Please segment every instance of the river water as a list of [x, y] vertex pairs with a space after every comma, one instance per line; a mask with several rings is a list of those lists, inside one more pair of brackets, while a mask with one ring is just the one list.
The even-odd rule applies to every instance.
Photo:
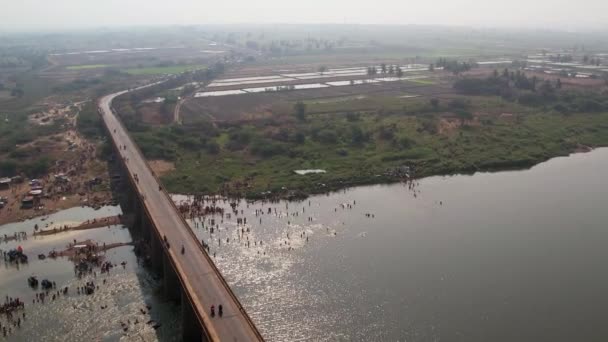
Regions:
[[[25, 304], [26, 318], [19, 329], [13, 328], [13, 333], [6, 337], [10, 341], [157, 341], [179, 341], [179, 330], [181, 326], [178, 306], [164, 300], [158, 293], [159, 281], [150, 275], [144, 267], [138, 265], [132, 246], [124, 246], [109, 250], [104, 254], [105, 260], [118, 265], [108, 274], [102, 276], [97, 268], [98, 276], [89, 275], [77, 280], [74, 274], [74, 263], [65, 258], [38, 260], [37, 255], [64, 250], [68, 243], [90, 239], [97, 242], [111, 244], [131, 241], [129, 230], [122, 226], [113, 226], [89, 230], [68, 232], [55, 235], [36, 237], [31, 236], [35, 224], [42, 228], [59, 224], [72, 224], [92, 219], [117, 215], [121, 209], [117, 207], [104, 207], [98, 210], [86, 207], [69, 209], [48, 216], [0, 226], [0, 235], [23, 231], [28, 233], [28, 239], [0, 244], [0, 249], [5, 251], [21, 246], [29, 258], [29, 263], [17, 265], [0, 261], [0, 305], [6, 296], [21, 299]], [[57, 283], [57, 289], [69, 286], [69, 294], [54, 301], [48, 297], [44, 304], [31, 302], [36, 298], [36, 291], [28, 287], [27, 278], [32, 275], [38, 276], [39, 281], [46, 278]], [[94, 281], [100, 288], [91, 296], [78, 295], [75, 287], [82, 286], [88, 281]], [[149, 324], [145, 324], [150, 320], [164, 323], [157, 331]], [[6, 316], [0, 316], [0, 325], [7, 326]], [[120, 323], [128, 325], [126, 332]], [[4, 338], [0, 331], [0, 342]], [[124, 269], [120, 262], [126, 262]]]
[[[219, 266], [268, 340], [283, 341], [608, 341], [608, 325], [604, 322], [608, 309], [608, 275], [606, 269], [608, 233], [608, 184], [605, 179], [608, 168], [608, 149], [599, 149], [589, 153], [554, 159], [528, 170], [422, 179], [413, 191], [403, 185], [360, 187], [327, 196], [317, 196], [299, 204], [276, 204], [241, 206], [251, 226], [250, 240], [263, 240], [263, 246], [214, 245]], [[280, 212], [299, 212], [299, 216], [281, 217], [263, 214], [261, 226], [252, 211], [275, 206]], [[219, 233], [234, 240], [236, 235], [231, 227]], [[209, 233], [198, 227], [200, 237], [209, 239]], [[352, 209], [342, 209], [341, 203], [355, 203]], [[310, 241], [299, 238], [303, 230]], [[286, 240], [294, 250], [280, 244]]]
[[[607, 341], [608, 327], [604, 320], [608, 311], [608, 276], [604, 262], [607, 258], [608, 186], [603, 178], [608, 167], [608, 149], [598, 149], [592, 152], [553, 159], [528, 170], [420, 179], [413, 189], [403, 184], [359, 187], [328, 195], [314, 196], [304, 202], [238, 203], [239, 215], [226, 218], [214, 217], [220, 229], [210, 233], [208, 219], [192, 221], [193, 231], [208, 243], [218, 265], [267, 341]], [[28, 309], [28, 321], [13, 339], [33, 341], [77, 341], [89, 336], [108, 341], [123, 340], [177, 340], [180, 310], [157, 295], [158, 282], [137, 264], [131, 247], [123, 247], [107, 252], [114, 262], [128, 261], [126, 269], [114, 268], [111, 286], [102, 287], [93, 297], [73, 296]], [[0, 265], [0, 295], [34, 296], [23, 284], [30, 273], [44, 274], [62, 284], [74, 284], [73, 267], [68, 260], [33, 260], [25, 270]], [[131, 240], [128, 231], [120, 226], [20, 241], [32, 259], [40, 251], [58, 248], [75, 238], [89, 238], [110, 243]], [[154, 306], [147, 316], [164, 324], [156, 331], [144, 324], [133, 324], [141, 306]], [[86, 218], [114, 215], [117, 209], [105, 208], [98, 212], [86, 211]], [[132, 320], [128, 332], [123, 332], [120, 321]], [[20, 229], [16, 225], [0, 227], [0, 232]], [[236, 225], [236, 218], [247, 218], [247, 225]], [[19, 223], [30, 232], [33, 222]], [[62, 212], [63, 220], [78, 220]], [[188, 199], [183, 196], [176, 196], [177, 202]], [[219, 202], [229, 212], [229, 203]], [[2, 250], [16, 244], [1, 244]]]

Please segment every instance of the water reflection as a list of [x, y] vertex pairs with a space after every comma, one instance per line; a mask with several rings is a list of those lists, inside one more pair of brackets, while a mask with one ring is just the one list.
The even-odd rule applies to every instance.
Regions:
[[[605, 269], [608, 213], [602, 206], [608, 199], [608, 193], [603, 171], [608, 167], [608, 149], [600, 149], [590, 153], [555, 159], [526, 171], [477, 174], [473, 176], [435, 177], [421, 180], [415, 192], [403, 185], [361, 187], [296, 203], [238, 203], [239, 218], [247, 217], [247, 225], [237, 226], [235, 216], [223, 220], [216, 218], [219, 229], [210, 234], [208, 221], [193, 220], [196, 234], [208, 243], [219, 267], [268, 341], [312, 340], [317, 341], [375, 341], [379, 340], [420, 341], [446, 340], [469, 341], [605, 340], [608, 334], [603, 318], [608, 280]], [[229, 212], [229, 204], [218, 202]]]

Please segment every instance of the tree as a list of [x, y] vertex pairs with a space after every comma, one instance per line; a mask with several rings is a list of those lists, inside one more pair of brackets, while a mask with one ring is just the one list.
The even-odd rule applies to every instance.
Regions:
[[583, 58], [583, 62], [584, 64], [588, 64], [589, 62], [590, 57], [588, 55], [584, 55]]
[[367, 72], [368, 76], [372, 76], [372, 77], [377, 74], [377, 68], [374, 66], [369, 66]]
[[303, 144], [305, 142], [306, 136], [301, 132], [296, 132], [293, 138], [294, 142], [296, 142], [298, 144]]
[[390, 73], [391, 75], [395, 73], [395, 70], [393, 65], [390, 65], [389, 68], [388, 73], [389, 71], [389, 75]]
[[306, 119], [306, 110], [307, 110], [305, 102], [299, 101], [294, 105], [294, 111], [297, 118], [301, 121], [305, 121]]
[[435, 66], [432, 62], [429, 66], [429, 71], [433, 72], [435, 70]]
[[461, 110], [456, 112], [456, 115], [460, 118], [461, 122], [461, 126], [465, 126], [464, 125], [467, 120], [469, 120], [473, 119], [473, 114], [470, 112], [465, 110]]
[[494, 78], [498, 78], [499, 77], [499, 73], [497, 69], [496, 68], [493, 72], [493, 76]]
[[327, 71], [327, 67], [323, 65], [324, 66], [320, 66], [318, 69], [318, 71], [322, 74]]
[[359, 121], [360, 117], [359, 113], [355, 113], [355, 112], [350, 111], [346, 113], [346, 117], [347, 121], [352, 122]]
[[540, 86], [540, 91], [543, 97], [549, 97], [553, 95], [554, 91], [552, 84], [547, 80]]
[[439, 107], [440, 102], [439, 99], [434, 98], [430, 100], [430, 103], [434, 110], [437, 110]]
[[386, 74], [387, 70], [387, 67], [385, 63], [382, 63], [381, 66], [381, 72], [384, 74]]
[[455, 111], [463, 111], [469, 108], [470, 104], [470, 101], [459, 98], [454, 98], [456, 99], [451, 100], [448, 105], [449, 108]]
[[351, 129], [351, 135], [352, 143], [357, 146], [358, 146], [364, 143], [366, 139], [366, 134], [362, 131], [360, 127], [356, 126], [352, 126]]
[[397, 66], [396, 69], [396, 73], [397, 77], [401, 78], [402, 76], [403, 78], [403, 72], [401, 67], [399, 66]]
[[211, 141], [206, 144], [206, 148], [209, 154], [218, 154], [220, 151], [220, 147], [218, 143], [214, 141]]
[[562, 83], [560, 78], [558, 78], [556, 82], [556, 87], [557, 89], [561, 89], [562, 87]]
[[4, 160], [0, 161], [0, 176], [8, 177], [13, 176], [15, 175], [18, 167], [17, 163], [13, 160], [7, 159], [8, 160]]
[[19, 98], [23, 97], [24, 93], [23, 89], [19, 88], [14, 88], [13, 90], [12, 88], [11, 94], [13, 97], [17, 97]]

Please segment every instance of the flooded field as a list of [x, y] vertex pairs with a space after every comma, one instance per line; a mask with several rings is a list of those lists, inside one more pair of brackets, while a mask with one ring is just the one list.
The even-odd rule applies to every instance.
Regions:
[[[360, 79], [340, 81], [332, 81], [321, 83], [315, 83], [288, 85], [272, 85], [261, 87], [246, 88], [235, 90], [209, 91], [200, 92], [196, 93], [194, 97], [208, 97], [232, 95], [240, 95], [248, 93], [255, 93], [298, 90], [314, 89], [345, 86], [360, 85], [384, 82], [391, 82], [429, 78], [425, 75], [419, 75], [417, 76], [391, 77], [382, 77], [370, 79]], [[272, 79], [270, 80], [260, 80], [252, 83], [276, 82], [276, 80]], [[228, 85], [247, 84], [240, 82], [227, 84]], [[323, 77], [310, 77], [315, 79]], [[301, 77], [298, 79], [305, 79]]]
[[215, 96], [236, 95], [243, 94], [247, 93], [242, 90], [226, 90], [224, 91], [216, 91], [200, 92], [195, 94], [194, 97], [205, 97]]

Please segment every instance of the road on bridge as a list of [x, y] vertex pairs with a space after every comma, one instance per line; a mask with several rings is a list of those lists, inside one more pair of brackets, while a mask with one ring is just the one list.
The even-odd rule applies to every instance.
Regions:
[[[149, 217], [161, 236], [165, 236], [170, 244], [169, 255], [172, 260], [184, 289], [190, 296], [194, 310], [208, 333], [209, 338], [213, 341], [263, 341], [262, 337], [257, 330], [211, 260], [178, 212], [166, 193], [159, 190], [159, 184], [140, 152], [126, 130], [111, 109], [112, 99], [128, 91], [124, 91], [105, 96], [99, 100], [98, 105], [104, 122], [115, 144], [120, 147], [120, 151], [131, 175], [137, 174], [138, 180], [135, 184], [151, 217]], [[223, 317], [211, 317], [210, 312], [211, 305], [215, 305], [217, 314], [217, 308], [220, 303], [223, 307]], [[182, 244], [186, 250], [183, 256], [180, 251]]]

